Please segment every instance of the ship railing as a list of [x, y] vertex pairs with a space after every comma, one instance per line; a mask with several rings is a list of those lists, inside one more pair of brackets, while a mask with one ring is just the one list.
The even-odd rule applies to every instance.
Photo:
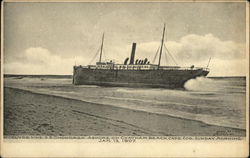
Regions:
[[[144, 67], [140, 68], [129, 68], [125, 67], [127, 68], [111, 67], [107, 67], [103, 68], [94, 66], [96, 65], [91, 65], [85, 66], [79, 65], [81, 66], [75, 66], [78, 67], [92, 69], [108, 69], [123, 70], [157, 70], [157, 67], [152, 67], [142, 68]], [[168, 67], [169, 66], [165, 67], [160, 67], [160, 70], [198, 70], [209, 71], [209, 68], [199, 67], [170, 67], [172, 66]]]
[[197, 67], [160, 67], [161, 70], [200, 70], [209, 71], [209, 68]]
[[73, 66], [76, 68], [93, 68], [93, 66], [84, 66], [81, 65], [77, 66]]

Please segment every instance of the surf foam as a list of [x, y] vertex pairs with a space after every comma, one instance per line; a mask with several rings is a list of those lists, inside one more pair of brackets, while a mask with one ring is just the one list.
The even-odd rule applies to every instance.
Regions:
[[198, 78], [188, 80], [184, 85], [184, 86], [186, 90], [195, 91], [200, 91], [209, 92], [218, 91], [219, 89], [218, 84], [216, 84], [216, 82], [212, 79], [211, 79], [204, 77], [196, 77]]

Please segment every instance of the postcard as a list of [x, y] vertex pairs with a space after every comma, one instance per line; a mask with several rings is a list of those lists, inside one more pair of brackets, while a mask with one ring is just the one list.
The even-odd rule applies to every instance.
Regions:
[[65, 1], [19, 1], [7, 0], [2, 2], [1, 53], [1, 156], [6, 157], [186, 157], [247, 157], [249, 153], [248, 149], [249, 135], [249, 3], [245, 1]]

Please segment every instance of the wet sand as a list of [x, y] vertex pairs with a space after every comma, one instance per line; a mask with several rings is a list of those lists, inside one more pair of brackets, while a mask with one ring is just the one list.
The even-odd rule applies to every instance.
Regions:
[[62, 136], [78, 136], [95, 135], [116, 136], [120, 136], [124, 135], [129, 136], [150, 136], [154, 135], [169, 136], [232, 136], [245, 136], [245, 130], [240, 129], [209, 125], [199, 121], [185, 119], [164, 115], [156, 114], [111, 106], [107, 105], [97, 104], [71, 99], [35, 93], [24, 90], [12, 88], [4, 88], [4, 135], [8, 136], [15, 135], [39, 135]]

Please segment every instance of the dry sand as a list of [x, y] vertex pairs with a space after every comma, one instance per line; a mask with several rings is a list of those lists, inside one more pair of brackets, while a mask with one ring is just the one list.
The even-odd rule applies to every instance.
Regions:
[[8, 136], [15, 135], [40, 135], [63, 136], [79, 136], [94, 135], [117, 136], [127, 135], [128, 136], [141, 136], [146, 135], [150, 136], [155, 135], [170, 136], [174, 135], [181, 136], [215, 136], [222, 135], [245, 136], [245, 130], [209, 125], [202, 122], [179, 118], [166, 115], [162, 115], [139, 111], [128, 109], [120, 108], [112, 106], [99, 104], [95, 104], [82, 101], [47, 95], [34, 93], [29, 91], [11, 88], [4, 88], [4, 135]]

